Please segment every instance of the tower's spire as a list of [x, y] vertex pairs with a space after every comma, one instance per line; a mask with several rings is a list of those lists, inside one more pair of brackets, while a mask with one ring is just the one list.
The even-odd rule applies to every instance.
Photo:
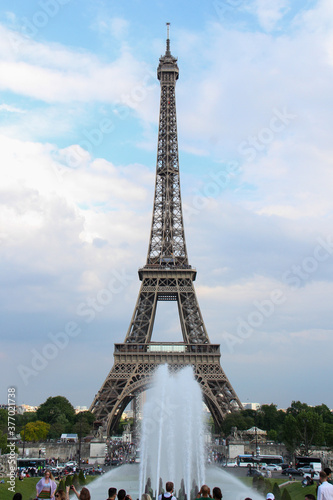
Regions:
[[170, 30], [170, 24], [168, 21], [166, 24], [167, 28], [167, 32], [166, 49], [166, 55], [171, 55], [170, 48], [170, 40], [169, 36]]

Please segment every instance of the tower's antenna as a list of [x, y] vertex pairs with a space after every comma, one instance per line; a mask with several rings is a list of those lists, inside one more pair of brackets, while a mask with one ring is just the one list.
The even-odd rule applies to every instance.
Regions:
[[170, 30], [170, 23], [168, 22], [166, 23], [167, 29], [167, 34], [166, 49], [166, 53], [169, 54], [170, 54], [170, 40], [169, 36]]

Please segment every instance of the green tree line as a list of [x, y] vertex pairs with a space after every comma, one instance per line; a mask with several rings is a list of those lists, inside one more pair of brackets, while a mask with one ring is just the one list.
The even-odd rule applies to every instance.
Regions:
[[[89, 435], [92, 431], [95, 418], [91, 412], [87, 411], [81, 412], [76, 414], [73, 406], [64, 396], [57, 396], [55, 397], [49, 397], [44, 403], [40, 405], [36, 412], [28, 412], [16, 415], [16, 434], [20, 434], [22, 440], [28, 441], [43, 441], [49, 439], [59, 439], [62, 433], [75, 433], [82, 437]], [[0, 409], [0, 447], [3, 453], [7, 453], [7, 434], [8, 412], [4, 409]]]
[[293, 401], [290, 406], [286, 411], [278, 410], [276, 405], [272, 404], [268, 405], [262, 405], [259, 410], [243, 410], [236, 413], [229, 414], [224, 420], [220, 429], [222, 436], [227, 437], [230, 433], [232, 427], [237, 427], [238, 430], [245, 430], [255, 426], [263, 430], [267, 431], [267, 440], [279, 443], [284, 443], [289, 451], [293, 453], [297, 451], [304, 455], [308, 454], [311, 446], [326, 446], [333, 449], [333, 415], [329, 408], [324, 404], [313, 407], [299, 401]]

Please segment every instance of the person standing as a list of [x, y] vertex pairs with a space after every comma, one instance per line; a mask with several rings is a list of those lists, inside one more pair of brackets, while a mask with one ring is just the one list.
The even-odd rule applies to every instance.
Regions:
[[113, 487], [110, 487], [108, 490], [108, 500], [115, 500], [117, 495], [117, 489]]
[[222, 493], [221, 489], [218, 487], [214, 487], [212, 491], [213, 495], [213, 500], [221, 500], [223, 496]]
[[197, 498], [211, 498], [210, 495], [210, 488], [206, 485], [202, 485], [202, 486], [199, 493], [198, 494]]
[[57, 488], [57, 485], [51, 472], [47, 470], [46, 470], [44, 474], [44, 477], [40, 479], [41, 480], [37, 482], [36, 487], [36, 498], [39, 499], [47, 499], [54, 500], [54, 495]]
[[170, 481], [166, 483], [166, 492], [162, 494], [159, 495], [158, 500], [167, 500], [165, 499], [172, 500], [176, 500], [176, 498], [177, 497], [173, 496], [174, 487], [174, 483]]
[[319, 475], [320, 479], [319, 480], [320, 484], [317, 491], [317, 500], [333, 500], [333, 485], [327, 482], [327, 474], [323, 471], [321, 471]]
[[333, 481], [331, 475], [332, 472], [330, 468], [328, 467], [327, 467], [323, 469], [327, 476], [327, 482], [331, 484], [333, 484]]

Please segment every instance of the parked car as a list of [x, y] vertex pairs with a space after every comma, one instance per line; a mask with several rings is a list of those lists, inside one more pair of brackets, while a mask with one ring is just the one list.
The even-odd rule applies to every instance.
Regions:
[[282, 467], [280, 465], [274, 464], [268, 464], [263, 466], [262, 465], [262, 470], [268, 470], [280, 472], [282, 471]]
[[287, 475], [298, 475], [302, 476], [303, 474], [303, 472], [298, 469], [292, 468], [287, 468], [282, 471], [282, 474]]
[[311, 473], [313, 470], [314, 469], [310, 466], [302, 466], [304, 467], [299, 467], [298, 470], [303, 471], [301, 472], [306, 473], [311, 474]]
[[65, 466], [68, 467], [76, 467], [77, 465], [78, 464], [74, 461], [70, 461], [66, 463]]
[[277, 464], [277, 465], [281, 466], [282, 470], [287, 469], [285, 468], [290, 468], [290, 464], [286, 463], [281, 463]]
[[236, 461], [229, 461], [224, 465], [227, 467], [237, 467], [238, 465]]

